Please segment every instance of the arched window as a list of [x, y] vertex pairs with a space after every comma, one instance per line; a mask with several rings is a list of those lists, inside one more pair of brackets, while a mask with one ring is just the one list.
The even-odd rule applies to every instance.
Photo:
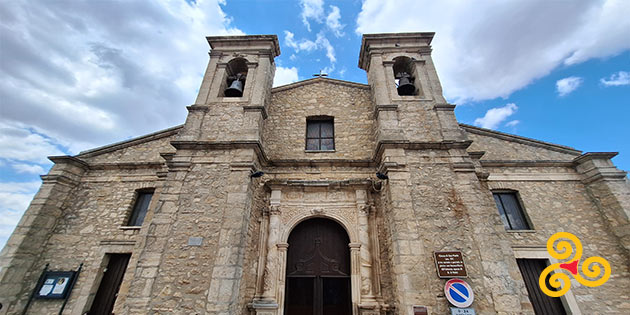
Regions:
[[224, 97], [242, 97], [246, 82], [247, 71], [248, 71], [247, 65], [247, 61], [243, 58], [235, 58], [228, 62], [226, 68], [226, 78], [224, 81], [225, 87], [226, 88], [222, 89]]
[[417, 89], [415, 85], [415, 76], [414, 78], [415, 70], [415, 65], [412, 59], [404, 56], [400, 56], [395, 58], [394, 59], [393, 69], [395, 82], [397, 89], [399, 95], [403, 96], [408, 95], [417, 95]]

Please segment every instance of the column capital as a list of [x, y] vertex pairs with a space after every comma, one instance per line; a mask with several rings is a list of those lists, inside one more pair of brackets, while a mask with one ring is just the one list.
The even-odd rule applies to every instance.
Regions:
[[362, 244], [360, 243], [349, 243], [349, 246], [352, 252], [354, 250], [358, 250], [360, 249]]

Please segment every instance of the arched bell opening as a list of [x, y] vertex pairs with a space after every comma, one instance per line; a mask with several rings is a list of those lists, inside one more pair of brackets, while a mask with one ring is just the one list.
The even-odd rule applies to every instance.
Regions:
[[397, 88], [398, 95], [402, 96], [417, 95], [417, 89], [415, 85], [415, 64], [411, 58], [404, 56], [393, 58], [394, 62], [393, 66], [394, 80], [395, 84]]
[[299, 223], [291, 232], [288, 239], [289, 244], [286, 263], [286, 278], [284, 314], [291, 315], [304, 315], [308, 314], [319, 315], [348, 315], [352, 314], [351, 266], [350, 239], [344, 228], [333, 220], [322, 218], [312, 218]]
[[223, 97], [242, 97], [246, 82], [247, 72], [248, 72], [247, 61], [243, 58], [236, 58], [229, 61], [226, 66], [226, 74], [221, 91], [223, 92]]

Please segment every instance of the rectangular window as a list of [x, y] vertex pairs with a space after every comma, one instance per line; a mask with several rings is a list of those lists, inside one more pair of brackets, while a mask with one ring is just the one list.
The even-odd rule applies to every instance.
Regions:
[[306, 150], [319, 151], [332, 151], [335, 149], [334, 142], [334, 127], [333, 118], [318, 118], [314, 119], [307, 119], [306, 144]]
[[129, 226], [141, 226], [143, 222], [147, 212], [151, 199], [153, 195], [153, 191], [138, 191], [136, 200], [131, 215], [127, 224]]
[[[547, 267], [547, 259], [517, 259], [517, 263], [525, 283], [529, 298], [537, 315], [544, 315], [548, 314], [559, 315], [566, 314], [566, 311], [560, 298], [554, 298], [547, 295], [540, 290], [538, 279], [543, 270]], [[548, 288], [553, 289], [549, 284], [550, 273], [547, 277], [546, 282]]]
[[527, 221], [527, 220], [515, 192], [494, 192], [493, 195], [495, 201], [502, 220], [507, 231], [508, 230], [530, 230], [531, 228]]

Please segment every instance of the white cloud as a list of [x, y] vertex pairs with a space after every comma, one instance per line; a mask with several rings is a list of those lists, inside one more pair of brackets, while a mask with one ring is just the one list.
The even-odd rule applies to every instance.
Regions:
[[600, 82], [606, 86], [615, 86], [630, 85], [630, 72], [620, 71], [617, 73], [613, 73], [608, 79], [604, 78], [600, 78]]
[[485, 117], [475, 119], [474, 124], [483, 128], [495, 129], [505, 120], [515, 112], [519, 108], [513, 103], [509, 103], [502, 107], [493, 108], [488, 110], [484, 116]]
[[[193, 103], [208, 60], [206, 35], [235, 35], [243, 33], [230, 25], [230, 18], [221, 10], [225, 0], [169, 1], [129, 0], [114, 3], [110, 1], [77, 1], [70, 5], [65, 1], [5, 1], [0, 7], [0, 128], [0, 159], [6, 164], [48, 164], [47, 155], [62, 155], [126, 139], [183, 123], [186, 116], [186, 105]], [[35, 192], [8, 192], [0, 186], [0, 217], [12, 219], [0, 222], [0, 247]], [[36, 172], [36, 167], [16, 166], [21, 170]]]
[[324, 15], [323, 0], [300, 0], [302, 9], [301, 15], [303, 23], [307, 28], [310, 33], [311, 30], [310, 25], [308, 20], [311, 19], [321, 23]]
[[510, 127], [514, 127], [520, 123], [520, 121], [518, 120], [514, 120], [507, 122], [505, 125], [505, 126]]
[[[131, 0], [113, 4], [107, 1], [76, 2], [70, 6], [64, 1], [9, 1], [0, 7], [0, 34], [2, 50], [0, 61], [0, 110], [4, 122], [18, 122], [42, 135], [74, 152], [144, 134], [183, 123], [186, 116], [185, 106], [193, 102], [208, 60], [208, 45], [204, 36], [211, 35], [241, 34], [241, 31], [230, 26], [230, 20], [221, 9], [222, 0], [209, 0], [190, 3], [183, 1], [150, 1]], [[14, 151], [23, 144], [9, 143]]]
[[323, 32], [318, 33], [315, 41], [304, 39], [296, 40], [295, 35], [291, 32], [285, 30], [285, 41], [286, 45], [294, 49], [298, 53], [302, 51], [310, 52], [316, 49], [322, 49], [326, 51], [326, 55], [331, 63], [335, 63], [336, 61], [335, 51], [334, 48], [326, 37], [325, 37]]
[[435, 31], [433, 57], [447, 98], [454, 102], [491, 99], [498, 97], [505, 97], [546, 75], [562, 64], [573, 64], [593, 58], [600, 58], [617, 54], [630, 48], [630, 0], [578, 1], [517, 0], [513, 1], [461, 1], [453, 0], [431, 1], [401, 0], [395, 1], [365, 0], [357, 20], [357, 33], [366, 33]]
[[47, 137], [41, 134], [27, 128], [23, 124], [11, 123], [0, 121], [0, 159], [35, 162], [33, 163], [46, 164], [50, 163], [46, 156], [57, 155], [65, 155], [55, 144], [55, 140]]
[[314, 50], [318, 48], [318, 44], [317, 43], [310, 40], [304, 39], [302, 39], [298, 41], [295, 40], [294, 35], [292, 32], [284, 30], [285, 36], [285, 44], [292, 48], [298, 53], [301, 51], [305, 51], [309, 52]]
[[316, 43], [317, 43], [319, 47], [321, 47], [326, 50], [326, 55], [330, 62], [334, 64], [336, 62], [335, 51], [333, 47], [330, 43], [328, 39], [324, 36], [322, 32], [320, 32], [319, 34], [318, 32]]
[[298, 81], [298, 70], [296, 67], [292, 67], [288, 68], [280, 66], [276, 68], [275, 76], [274, 77], [273, 86], [279, 86], [291, 83]]
[[333, 32], [336, 37], [340, 37], [344, 36], [343, 27], [344, 29], [345, 25], [340, 23], [339, 21], [341, 17], [340, 13], [340, 9], [336, 6], [331, 5], [330, 8], [331, 10], [326, 19], [326, 24], [329, 29]]
[[10, 165], [19, 173], [39, 174], [43, 174], [45, 172], [43, 168], [39, 165], [33, 164], [17, 163]]
[[578, 88], [582, 83], [583, 79], [579, 77], [572, 76], [572, 77], [563, 78], [563, 79], [557, 81], [556, 84], [556, 89], [559, 95], [560, 96], [564, 96], [572, 92]]

